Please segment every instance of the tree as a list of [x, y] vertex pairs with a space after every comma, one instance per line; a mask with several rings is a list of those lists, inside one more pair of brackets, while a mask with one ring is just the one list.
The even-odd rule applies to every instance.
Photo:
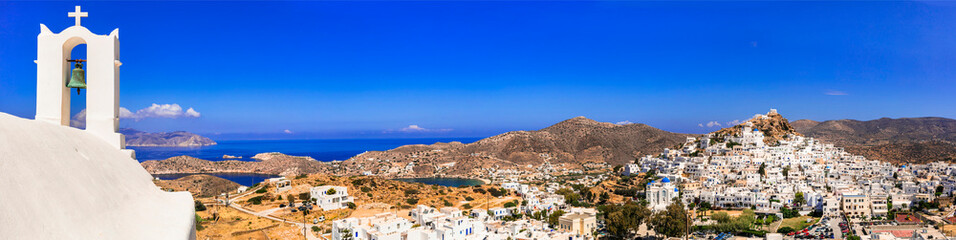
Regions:
[[559, 219], [563, 214], [564, 216], [565, 212], [561, 210], [555, 210], [548, 218], [548, 224], [551, 226], [557, 226], [559, 221]]
[[887, 198], [887, 210], [892, 211], [893, 209], [893, 205], [892, 198], [893, 197], [889, 196]]
[[804, 193], [802, 192], [796, 192], [795, 194], [794, 201], [793, 201], [796, 206], [803, 206], [805, 203], [806, 205], [806, 200], [804, 197]]
[[348, 208], [353, 210], [357, 208], [357, 205], [353, 202], [348, 202], [347, 204]]
[[687, 233], [690, 220], [681, 201], [675, 201], [665, 209], [665, 210], [652, 215], [649, 223], [657, 233], [669, 237], [676, 237], [681, 236]]
[[207, 209], [201, 201], [197, 200], [194, 202], [195, 206], [195, 211], [197, 212], [201, 211], [205, 211]]
[[782, 171], [782, 173], [785, 178], [785, 179], [789, 179], [789, 173], [790, 167], [788, 166], [789, 167], [785, 167]]
[[766, 168], [765, 170], [766, 166], [765, 163], [761, 163], [761, 165], [759, 167], [758, 172], [762, 177], [765, 176], [766, 176]]
[[790, 208], [785, 206], [780, 209], [780, 211], [784, 218], [790, 218], [799, 217], [800, 215], [799, 211], [795, 209], [790, 209]]
[[286, 198], [288, 200], [290, 208], [293, 204], [294, 205], [295, 198], [293, 194], [288, 194]]
[[781, 227], [777, 229], [777, 233], [786, 234], [790, 233], [795, 231], [796, 230], [790, 227], [784, 226], [786, 227]]
[[638, 229], [640, 225], [644, 223], [651, 214], [650, 210], [646, 206], [642, 206], [632, 202], [630, 202], [622, 206], [610, 206], [606, 208], [604, 214], [605, 216], [606, 228], [610, 236], [615, 239], [633, 239], [633, 235]]
[[941, 185], [939, 185], [936, 187], [935, 196], [939, 197], [938, 196], [942, 195], [943, 191], [944, 191], [944, 187]]

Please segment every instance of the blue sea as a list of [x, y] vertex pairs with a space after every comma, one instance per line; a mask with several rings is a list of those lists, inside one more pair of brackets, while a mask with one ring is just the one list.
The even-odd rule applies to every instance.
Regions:
[[[212, 161], [227, 160], [234, 160], [251, 161], [251, 157], [259, 153], [276, 152], [294, 156], [308, 156], [320, 161], [344, 160], [367, 151], [383, 151], [410, 144], [432, 144], [438, 142], [445, 142], [458, 141], [464, 143], [471, 143], [481, 138], [412, 138], [408, 139], [329, 139], [307, 140], [243, 140], [217, 141], [218, 145], [202, 147], [127, 147], [134, 150], [138, 161], [161, 160], [172, 157], [184, 155]], [[241, 156], [243, 159], [222, 159], [223, 155]]]
[[[184, 155], [212, 161], [231, 160], [252, 161], [251, 157], [259, 153], [276, 152], [294, 156], [308, 156], [320, 161], [344, 160], [367, 151], [383, 151], [410, 144], [432, 144], [438, 142], [446, 142], [457, 141], [468, 144], [481, 138], [415, 138], [413, 139], [331, 139], [309, 140], [241, 140], [217, 141], [218, 145], [201, 147], [127, 147], [136, 151], [136, 157], [140, 162], [150, 160], [162, 160], [172, 157]], [[276, 176], [260, 174], [231, 174], [209, 174], [248, 186]], [[164, 180], [176, 179], [190, 174], [163, 174], [154, 176]], [[475, 184], [471, 182], [455, 180], [436, 184], [443, 185], [464, 185]], [[223, 155], [240, 156], [243, 159], [222, 159]]]

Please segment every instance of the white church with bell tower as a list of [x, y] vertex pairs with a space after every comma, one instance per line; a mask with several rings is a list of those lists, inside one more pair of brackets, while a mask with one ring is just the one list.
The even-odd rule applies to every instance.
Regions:
[[[75, 11], [67, 14], [76, 20], [74, 25], [56, 34], [41, 23], [40, 33], [37, 37], [37, 69], [36, 120], [66, 126], [70, 125], [70, 95], [74, 86], [77, 91], [83, 88], [87, 89], [86, 127], [85, 131], [107, 142], [114, 147], [120, 149], [134, 157], [133, 150], [125, 150], [125, 140], [123, 134], [117, 133], [119, 124], [119, 69], [122, 64], [119, 59], [120, 55], [118, 28], [107, 35], [97, 35], [81, 25], [81, 18], [89, 16], [87, 12], [82, 12], [80, 6], [76, 6]], [[87, 44], [87, 59], [70, 59], [73, 48], [81, 44]]]
[[[35, 119], [27, 119], [0, 112], [0, 192], [17, 194], [0, 194], [0, 239], [147, 239], [151, 240], [184, 239], [196, 239], [197, 224], [194, 199], [189, 192], [169, 192], [158, 187], [153, 181], [154, 177], [133, 158], [133, 151], [125, 149], [124, 136], [118, 133], [119, 93], [119, 43], [116, 29], [107, 35], [96, 35], [81, 25], [81, 18], [89, 15], [78, 6], [68, 16], [75, 18], [75, 25], [55, 34], [42, 24], [37, 39], [37, 102]], [[87, 90], [87, 129], [70, 128], [70, 93]], [[72, 60], [71, 50], [81, 44], [87, 44], [87, 56]]]

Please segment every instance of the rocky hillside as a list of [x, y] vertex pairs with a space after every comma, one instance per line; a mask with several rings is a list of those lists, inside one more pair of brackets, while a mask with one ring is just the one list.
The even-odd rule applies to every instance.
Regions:
[[634, 124], [620, 125], [596, 121], [582, 117], [576, 117], [536, 131], [513, 131], [483, 139], [470, 144], [454, 143], [439, 143], [431, 145], [409, 145], [386, 151], [376, 151], [364, 153], [342, 163], [347, 170], [360, 173], [366, 171], [374, 174], [390, 176], [474, 176], [484, 169], [510, 169], [527, 170], [543, 168], [546, 164], [554, 168], [569, 169], [581, 169], [589, 163], [617, 165], [633, 162], [636, 157], [660, 152], [666, 147], [673, 147], [684, 141], [685, 137], [693, 135], [667, 132], [644, 124]]
[[158, 186], [164, 189], [170, 189], [174, 191], [187, 191], [192, 193], [193, 197], [209, 197], [216, 196], [222, 193], [234, 193], [240, 185], [234, 182], [214, 176], [201, 174], [187, 176], [173, 180], [154, 180], [154, 183]]
[[920, 163], [938, 161], [954, 161], [956, 157], [956, 120], [936, 117], [924, 117], [922, 118], [901, 118], [897, 119], [885, 118], [867, 121], [849, 120], [849, 119], [818, 122], [810, 120], [798, 120], [793, 122], [793, 126], [800, 132], [807, 136], [817, 138], [844, 148], [850, 153], [862, 155], [872, 159], [884, 160], [897, 163]]
[[121, 128], [118, 132], [125, 135], [125, 137], [127, 146], [142, 147], [195, 147], [215, 145], [218, 143], [208, 138], [195, 134], [183, 131], [156, 133], [150, 133], [128, 128]]
[[302, 157], [290, 156], [279, 153], [260, 153], [251, 158], [256, 161], [239, 161], [235, 160], [219, 161], [210, 161], [187, 156], [180, 156], [162, 160], [143, 161], [141, 165], [151, 174], [201, 173], [250, 173], [280, 175], [286, 176], [291, 175], [319, 173], [328, 173], [330, 169], [330, 163], [317, 161], [309, 157]]
[[773, 109], [766, 114], [757, 114], [752, 118], [740, 124], [719, 130], [713, 133], [714, 136], [719, 138], [729, 136], [739, 136], [745, 126], [750, 125], [753, 129], [757, 129], [764, 133], [764, 142], [768, 144], [775, 144], [780, 140], [784, 139], [788, 134], [800, 135], [790, 123], [787, 119]]

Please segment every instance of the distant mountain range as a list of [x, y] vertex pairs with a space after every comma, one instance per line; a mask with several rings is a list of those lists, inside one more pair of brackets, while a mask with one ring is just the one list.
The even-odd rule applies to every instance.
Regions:
[[[365, 170], [378, 175], [406, 177], [445, 176], [470, 176], [480, 169], [526, 169], [530, 167], [540, 167], [545, 161], [556, 168], [575, 169], [583, 169], [586, 163], [607, 163], [613, 165], [632, 163], [640, 156], [660, 154], [664, 148], [679, 146], [687, 137], [695, 135], [668, 132], [643, 124], [632, 124], [620, 125], [604, 122], [599, 122], [583, 117], [575, 117], [536, 131], [513, 131], [483, 139], [466, 145], [458, 142], [424, 145], [408, 145], [385, 151], [372, 151], [361, 154], [343, 162], [343, 168], [354, 174], [362, 174]], [[401, 170], [409, 167], [413, 169], [412, 173]]]
[[882, 160], [897, 163], [922, 163], [938, 161], [956, 161], [956, 120], [937, 117], [922, 117], [920, 118], [901, 118], [897, 119], [885, 118], [867, 121], [862, 121], [845, 119], [820, 122], [805, 119], [792, 122], [791, 125], [799, 132], [807, 136], [816, 138], [843, 148], [850, 153], [864, 156], [870, 159]]
[[195, 147], [215, 145], [218, 143], [208, 138], [195, 134], [183, 131], [155, 133], [150, 133], [128, 128], [119, 128], [119, 133], [124, 134], [127, 147], [128, 146], [141, 147]]
[[[260, 154], [253, 158], [258, 161], [222, 161], [214, 162], [182, 156], [160, 161], [146, 161], [141, 164], [151, 173], [188, 173], [249, 172], [285, 175], [293, 174], [332, 173], [346, 175], [373, 174], [386, 177], [468, 177], [485, 176], [492, 170], [530, 170], [547, 167], [555, 169], [588, 169], [590, 163], [617, 165], [627, 164], [644, 155], [657, 155], [665, 148], [677, 148], [688, 137], [696, 137], [701, 135], [675, 133], [662, 130], [643, 124], [629, 124], [621, 125], [576, 117], [536, 131], [514, 131], [490, 137], [468, 144], [458, 142], [408, 145], [385, 151], [369, 151], [340, 162], [319, 162], [309, 158], [288, 156], [276, 153]], [[766, 143], [773, 144], [790, 134], [808, 136], [845, 148], [848, 152], [869, 158], [897, 163], [921, 163], [937, 161], [952, 161], [956, 155], [956, 120], [941, 118], [928, 118], [880, 119], [871, 121], [839, 120], [820, 122], [801, 120], [790, 122], [775, 111], [765, 114], [759, 114], [744, 123], [715, 131], [712, 135], [718, 138], [738, 135], [746, 123], [764, 133]], [[178, 140], [182, 144], [195, 141]], [[133, 136], [150, 136], [143, 134], [133, 134]]]

